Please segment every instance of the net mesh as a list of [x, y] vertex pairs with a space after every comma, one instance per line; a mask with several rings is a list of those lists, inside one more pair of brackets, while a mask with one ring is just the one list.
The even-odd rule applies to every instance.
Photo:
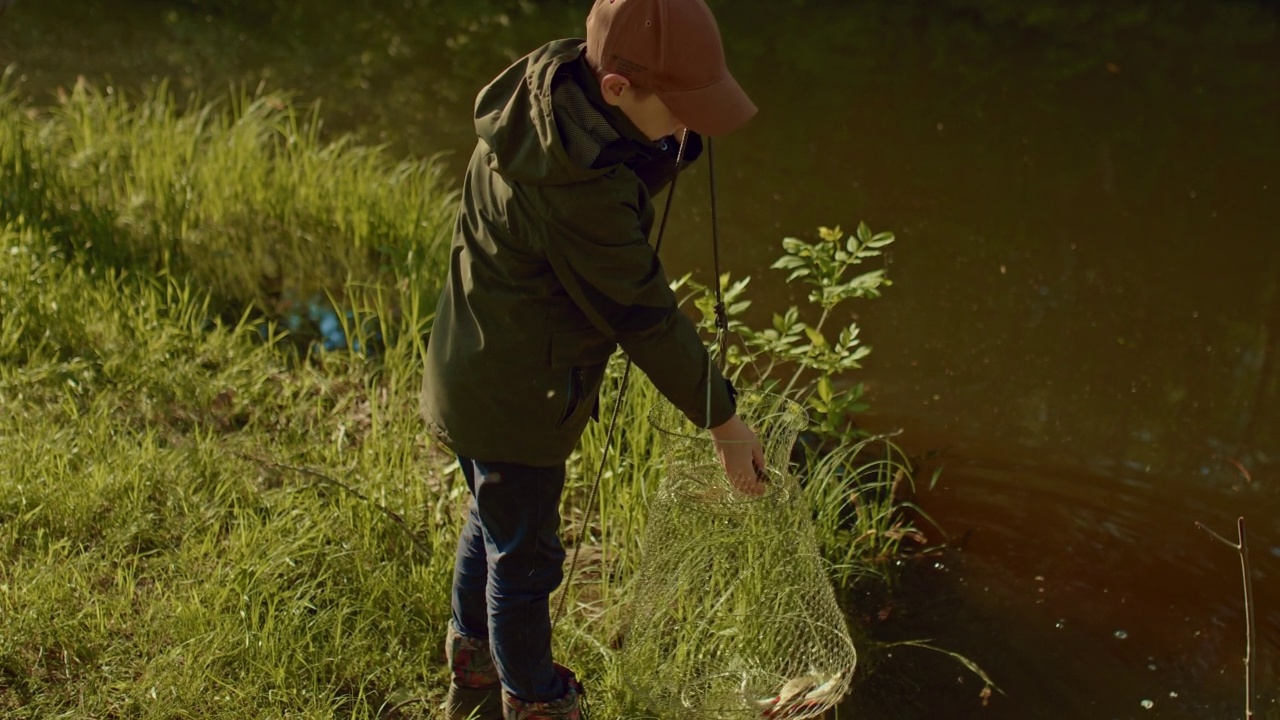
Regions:
[[795, 479], [787, 472], [790, 450], [807, 419], [801, 407], [777, 395], [746, 391], [738, 399], [738, 413], [756, 432], [765, 450], [769, 478], [764, 495], [748, 496], [734, 490], [725, 476], [708, 433], [689, 422], [679, 410], [664, 401], [650, 413], [650, 422], [663, 434], [667, 473], [652, 502], [643, 543], [643, 557], [633, 589], [633, 604], [621, 659], [623, 675], [638, 699], [660, 718], [745, 718], [794, 719], [816, 717], [840, 701], [847, 692], [856, 661], [856, 652], [815, 541], [811, 517]]

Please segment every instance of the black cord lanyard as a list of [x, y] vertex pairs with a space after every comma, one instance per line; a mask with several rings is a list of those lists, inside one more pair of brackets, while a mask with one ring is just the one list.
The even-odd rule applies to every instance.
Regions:
[[715, 310], [715, 322], [717, 334], [718, 364], [723, 374], [726, 366], [726, 355], [729, 324], [727, 312], [723, 298], [723, 291], [721, 285], [720, 243], [719, 232], [717, 190], [712, 138], [708, 137], [706, 141], [710, 182], [710, 194], [714, 274], [713, 281], [716, 299]]

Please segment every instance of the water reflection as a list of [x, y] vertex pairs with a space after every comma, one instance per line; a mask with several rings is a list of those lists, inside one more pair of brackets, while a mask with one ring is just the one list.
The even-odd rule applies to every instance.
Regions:
[[[1230, 535], [1234, 511], [1253, 515], [1252, 537], [1276, 536], [1276, 516], [1256, 511], [1259, 493], [1242, 491], [1226, 500], [1212, 488], [1193, 487], [1171, 492], [1139, 477], [1104, 478], [1036, 465], [1020, 465], [955, 459], [932, 497], [930, 507], [949, 532], [964, 539], [962, 551], [948, 551], [939, 570], [933, 560], [910, 567], [892, 598], [862, 598], [855, 606], [897, 604], [903, 616], [881, 621], [867, 617], [874, 634], [885, 640], [923, 636], [978, 659], [1006, 690], [983, 717], [1134, 717], [1142, 699], [1151, 699], [1163, 718], [1238, 717], [1245, 636], [1237, 556], [1193, 527], [1197, 519]], [[878, 672], [891, 678], [908, 672], [928, 690], [940, 689], [943, 696], [897, 717], [933, 717], [939, 707], [979, 709], [969, 677], [967, 695], [951, 684], [964, 673], [957, 665], [898, 654], [897, 658], [880, 658]], [[1253, 557], [1256, 593], [1280, 567], [1280, 558], [1257, 551]], [[1276, 616], [1259, 615], [1259, 649], [1280, 641]], [[1258, 677], [1275, 677], [1275, 659], [1262, 649]], [[853, 709], [869, 709], [876, 695], [872, 690], [852, 701]], [[967, 710], [947, 717], [968, 717]]]
[[[830, 0], [718, 3], [734, 71], [763, 112], [719, 149], [721, 215], [730, 271], [751, 275], [756, 308], [766, 314], [795, 300], [779, 274], [766, 270], [782, 237], [861, 220], [896, 233], [887, 298], [858, 308], [865, 338], [877, 348], [867, 363], [872, 429], [906, 428], [905, 444], [917, 451], [943, 450], [943, 484], [919, 500], [964, 547], [908, 571], [891, 597], [861, 598], [872, 630], [889, 639], [926, 637], [981, 661], [1009, 693], [981, 709], [976, 683], [948, 659], [899, 648], [852, 703], [874, 717], [1133, 717], [1150, 710], [1162, 717], [1235, 717], [1243, 637], [1236, 557], [1195, 530], [1196, 519], [1224, 531], [1246, 515], [1254, 538], [1261, 649], [1279, 645], [1280, 481], [1280, 201], [1280, 60], [1275, 3], [1245, 1], [911, 0], [853, 3]], [[458, 175], [472, 141], [468, 118], [475, 91], [512, 59], [549, 38], [580, 33], [585, 3], [478, 0], [225, 4], [193, 2], [21, 3], [3, 17], [0, 62], [17, 62], [37, 95], [86, 73], [131, 89], [170, 75], [179, 89], [219, 96], [230, 82], [297, 89], [303, 99], [321, 98], [331, 126], [418, 156], [444, 151]], [[710, 271], [709, 218], [705, 171], [699, 167], [681, 187], [667, 259], [673, 273]], [[1259, 677], [1276, 677], [1274, 654], [1264, 650]]]

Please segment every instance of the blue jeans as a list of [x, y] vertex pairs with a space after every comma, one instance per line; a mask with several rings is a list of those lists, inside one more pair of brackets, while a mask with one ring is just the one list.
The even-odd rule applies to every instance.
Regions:
[[458, 457], [473, 499], [458, 544], [452, 592], [453, 624], [463, 635], [488, 640], [504, 690], [523, 701], [544, 702], [561, 698], [567, 690], [552, 664], [549, 597], [562, 581], [565, 552], [559, 538], [559, 503], [565, 480], [565, 465], [547, 468], [484, 462]]

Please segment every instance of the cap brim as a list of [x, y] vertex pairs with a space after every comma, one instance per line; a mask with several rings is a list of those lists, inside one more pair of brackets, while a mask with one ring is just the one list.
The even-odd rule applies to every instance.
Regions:
[[742, 126], [759, 111], [731, 74], [726, 74], [721, 80], [711, 85], [693, 90], [677, 91], [657, 91], [658, 96], [679, 121], [691, 130], [702, 135], [715, 137], [727, 134]]

